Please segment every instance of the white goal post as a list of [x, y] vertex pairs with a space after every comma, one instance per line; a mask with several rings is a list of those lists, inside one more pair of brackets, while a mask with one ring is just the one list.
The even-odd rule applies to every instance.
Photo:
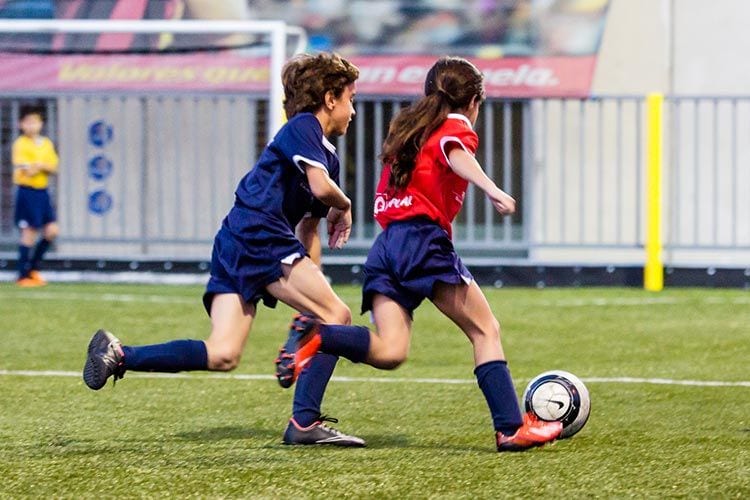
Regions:
[[286, 60], [288, 35], [297, 38], [293, 51], [295, 54], [304, 51], [307, 44], [306, 32], [300, 27], [287, 25], [283, 20], [263, 21], [241, 20], [226, 21], [214, 20], [41, 20], [10, 20], [0, 19], [0, 33], [33, 34], [45, 33], [54, 34], [62, 33], [85, 34], [120, 33], [149, 34], [163, 33], [182, 34], [260, 34], [269, 35], [270, 43], [268, 138], [270, 140], [283, 123], [283, 89], [280, 78], [283, 65]]

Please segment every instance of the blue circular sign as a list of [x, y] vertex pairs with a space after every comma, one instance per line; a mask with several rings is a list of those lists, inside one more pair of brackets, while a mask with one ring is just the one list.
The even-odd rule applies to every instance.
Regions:
[[112, 141], [113, 137], [113, 129], [112, 125], [103, 120], [98, 120], [91, 123], [88, 130], [89, 142], [96, 147], [103, 147]]
[[97, 190], [97, 191], [90, 193], [88, 203], [90, 212], [96, 215], [104, 215], [112, 209], [113, 201], [112, 196], [105, 190]]
[[103, 155], [97, 155], [89, 160], [88, 169], [89, 176], [94, 180], [101, 181], [107, 178], [111, 175], [113, 167], [112, 161]]

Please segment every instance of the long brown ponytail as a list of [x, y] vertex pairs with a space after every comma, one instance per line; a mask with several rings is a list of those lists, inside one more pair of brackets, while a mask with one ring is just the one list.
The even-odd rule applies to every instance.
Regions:
[[388, 135], [384, 143], [381, 161], [390, 165], [391, 171], [388, 187], [396, 191], [402, 189], [409, 183], [418, 152], [432, 133], [440, 126], [450, 112], [467, 108], [475, 97], [482, 101], [485, 95], [482, 75], [474, 65], [465, 59], [456, 57], [443, 57], [436, 62], [428, 72], [425, 82], [425, 95], [415, 103], [399, 112], [390, 125]]

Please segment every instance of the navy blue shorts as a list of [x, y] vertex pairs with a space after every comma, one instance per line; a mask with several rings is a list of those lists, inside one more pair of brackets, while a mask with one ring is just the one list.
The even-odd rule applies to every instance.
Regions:
[[232, 293], [241, 295], [245, 301], [255, 304], [262, 299], [265, 305], [272, 308], [276, 306], [277, 300], [265, 290], [266, 286], [277, 281], [283, 276], [282, 263], [292, 263], [297, 259], [307, 255], [305, 248], [296, 238], [267, 232], [259, 232], [251, 238], [241, 240], [231, 234], [223, 225], [215, 237], [212, 254], [210, 276], [203, 298], [204, 306], [209, 315], [213, 298], [217, 294]]
[[467, 283], [473, 280], [473, 277], [456, 253], [452, 242], [447, 233], [435, 222], [419, 218], [403, 221], [393, 222], [378, 236], [369, 252], [364, 271], [362, 313], [371, 310], [374, 296], [380, 294], [387, 296], [395, 301], [412, 314], [425, 298], [433, 299], [435, 283], [442, 282], [452, 284]]
[[38, 189], [22, 186], [17, 186], [14, 216], [14, 224], [21, 229], [29, 228], [38, 229], [43, 228], [46, 224], [51, 223], [56, 221], [56, 215], [47, 189]]

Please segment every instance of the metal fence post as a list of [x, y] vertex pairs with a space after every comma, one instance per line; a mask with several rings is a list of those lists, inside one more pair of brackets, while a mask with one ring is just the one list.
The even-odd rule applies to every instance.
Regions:
[[644, 271], [644, 289], [651, 291], [659, 291], [663, 290], [664, 270], [662, 255], [662, 229], [661, 225], [662, 211], [662, 171], [663, 163], [662, 152], [663, 130], [663, 94], [653, 93], [648, 95], [648, 138], [647, 153], [648, 157], [647, 166], [647, 210], [646, 261]]

